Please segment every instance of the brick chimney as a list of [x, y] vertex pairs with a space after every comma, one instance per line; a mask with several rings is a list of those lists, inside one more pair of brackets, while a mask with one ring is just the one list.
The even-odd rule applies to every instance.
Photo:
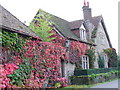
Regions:
[[91, 8], [89, 8], [89, 2], [87, 2], [87, 5], [85, 1], [85, 0], [84, 1], [84, 6], [82, 7], [83, 11], [83, 15], [85, 20], [87, 20], [91, 18], [92, 17], [91, 12]]

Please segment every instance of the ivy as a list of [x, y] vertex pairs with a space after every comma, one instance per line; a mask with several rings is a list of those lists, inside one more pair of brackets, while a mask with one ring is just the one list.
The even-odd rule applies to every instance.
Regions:
[[104, 51], [107, 55], [109, 59], [108, 62], [108, 67], [117, 67], [117, 54], [115, 49], [113, 48], [107, 48], [109, 49], [104, 49]]
[[86, 51], [88, 52], [86, 53], [89, 57], [89, 66], [90, 68], [94, 68], [95, 56], [95, 50], [94, 49], [90, 49]]
[[20, 66], [19, 64], [19, 69], [15, 70], [14, 73], [15, 74], [11, 74], [6, 77], [10, 78], [11, 81], [10, 82], [11, 85], [23, 86], [24, 82], [25, 79], [29, 79], [30, 78], [31, 70], [32, 72], [32, 67], [30, 65], [22, 64]]
[[69, 58], [71, 63], [73, 63], [78, 64], [76, 63], [80, 62], [81, 59], [79, 58], [83, 55], [86, 54], [87, 48], [88, 48], [86, 44], [76, 41], [72, 41], [70, 44], [70, 50], [69, 55], [70, 53]]
[[[55, 81], [59, 78], [57, 77], [62, 77], [60, 76], [60, 72], [59, 70], [60, 66], [61, 58], [65, 60], [67, 59], [65, 53], [66, 55], [66, 51], [64, 47], [60, 46], [57, 44], [46, 42], [42, 42], [39, 40], [27, 40], [27, 43], [22, 46], [23, 50], [21, 48], [21, 51], [15, 56], [15, 60], [14, 63], [18, 65], [19, 65], [19, 69], [15, 70], [14, 73], [14, 74], [9, 75], [8, 78], [10, 78], [10, 82], [12, 86], [17, 85], [15, 86], [22, 87], [43, 87], [44, 84], [46, 79], [53, 80], [51, 81]], [[66, 82], [62, 81], [60, 81], [61, 85], [65, 85]], [[23, 54], [23, 56], [20, 55], [22, 51]], [[59, 79], [60, 80], [63, 78]], [[54, 84], [56, 83], [52, 83]], [[54, 86], [56, 85], [52, 85]], [[24, 50], [24, 53], [23, 51]]]
[[0, 88], [11, 88], [10, 81], [10, 79], [6, 76], [12, 74], [13, 74], [14, 70], [18, 69], [18, 66], [15, 64], [11, 64], [13, 63], [9, 64], [0, 65]]
[[39, 10], [38, 14], [37, 14], [30, 24], [29, 27], [31, 30], [38, 34], [38, 36], [42, 38], [42, 40], [46, 42], [50, 42], [54, 39], [56, 38], [52, 37], [50, 39], [50, 36], [55, 35], [53, 34], [55, 33], [51, 32], [53, 28], [52, 29], [50, 21], [48, 21], [50, 17], [51, 16], [45, 16], [48, 15], [44, 12]]
[[91, 42], [94, 43], [95, 41], [97, 30], [96, 26], [92, 32], [91, 38]]
[[0, 44], [2, 44], [2, 31], [0, 29]]
[[26, 43], [26, 40], [20, 37], [22, 36], [18, 35], [18, 33], [8, 32], [7, 32], [3, 30], [2, 29], [2, 33], [0, 33], [0, 34], [2, 37], [2, 43], [3, 47], [7, 47], [9, 49], [13, 51], [18, 52], [22, 49], [23, 44]]
[[120, 55], [117, 56], [117, 58], [118, 68], [120, 71]]
[[98, 62], [99, 68], [104, 68], [105, 67], [104, 62], [104, 57], [102, 57], [98, 52]]
[[95, 38], [96, 37], [97, 29], [98, 28], [94, 28], [93, 32], [92, 30], [92, 34], [91, 38]]

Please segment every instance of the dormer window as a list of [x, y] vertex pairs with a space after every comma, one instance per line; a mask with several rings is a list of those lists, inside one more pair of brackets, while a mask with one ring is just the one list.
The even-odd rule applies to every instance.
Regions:
[[87, 41], [86, 36], [86, 30], [85, 30], [82, 28], [80, 28], [80, 39], [84, 41]]

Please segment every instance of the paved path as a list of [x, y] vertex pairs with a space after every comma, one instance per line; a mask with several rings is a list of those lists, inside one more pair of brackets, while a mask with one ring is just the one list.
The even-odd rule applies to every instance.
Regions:
[[115, 81], [108, 82], [101, 84], [91, 87], [92, 88], [118, 88], [118, 86], [120, 90], [120, 80], [113, 80]]

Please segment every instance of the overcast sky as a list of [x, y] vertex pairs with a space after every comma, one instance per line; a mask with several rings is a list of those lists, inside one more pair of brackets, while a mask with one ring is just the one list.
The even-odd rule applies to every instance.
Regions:
[[[37, 12], [39, 8], [44, 10], [45, 11], [62, 18], [68, 21], [72, 21], [76, 20], [83, 19], [83, 15], [82, 8], [84, 0], [0, 0], [0, 4], [9, 11], [20, 20], [23, 22], [26, 21], [26, 24], [29, 25], [29, 23], [33, 18]], [[87, 0], [85, 1], [89, 1], [90, 5], [89, 5], [92, 10], [92, 16], [95, 16], [102, 15], [108, 32], [111, 42], [114, 48], [116, 48], [118, 51], [118, 1], [120, 0]]]

